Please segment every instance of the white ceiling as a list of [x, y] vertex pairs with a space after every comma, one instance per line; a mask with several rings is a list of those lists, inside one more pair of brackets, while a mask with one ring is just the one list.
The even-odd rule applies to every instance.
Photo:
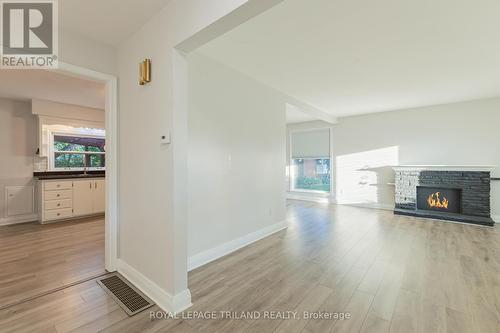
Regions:
[[102, 83], [84, 80], [43, 70], [0, 70], [0, 98], [7, 98], [21, 100], [41, 99], [93, 108], [104, 109], [105, 105], [105, 85]]
[[376, 1], [342, 0], [285, 0], [284, 2], [202, 47], [199, 51], [256, 79], [335, 116], [343, 116], [484, 98], [500, 95], [500, 0], [380, 0]]
[[69, 31], [78, 33], [99, 42], [115, 46], [125, 40], [143, 25], [171, 0], [63, 0], [59, 2], [59, 23], [61, 28]]

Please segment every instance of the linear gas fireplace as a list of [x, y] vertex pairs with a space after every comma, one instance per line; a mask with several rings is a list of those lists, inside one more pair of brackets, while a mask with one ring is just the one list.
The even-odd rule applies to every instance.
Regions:
[[490, 206], [490, 167], [468, 167], [422, 166], [399, 166], [394, 168], [395, 172], [395, 213], [405, 215], [470, 223], [484, 225], [493, 226], [495, 222], [491, 219]]
[[461, 189], [437, 187], [421, 186], [417, 186], [417, 210], [425, 210], [448, 213], [459, 214], [461, 213]]

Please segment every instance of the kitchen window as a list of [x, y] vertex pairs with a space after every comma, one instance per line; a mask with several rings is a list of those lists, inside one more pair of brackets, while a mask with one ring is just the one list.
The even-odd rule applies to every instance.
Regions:
[[105, 167], [105, 138], [99, 137], [77, 135], [73, 135], [63, 134], [65, 135], [53, 134], [53, 164], [54, 170], [70, 170], [74, 169], [79, 170], [83, 169], [96, 170], [103, 170]]

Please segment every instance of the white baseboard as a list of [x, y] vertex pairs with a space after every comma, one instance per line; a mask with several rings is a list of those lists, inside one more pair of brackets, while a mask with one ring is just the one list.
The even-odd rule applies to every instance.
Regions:
[[38, 215], [36, 214], [29, 214], [31, 215], [26, 215], [10, 217], [0, 218], [0, 226], [12, 225], [14, 224], [30, 222], [38, 221]]
[[333, 203], [333, 201], [327, 196], [322, 196], [304, 195], [296, 193], [287, 193], [286, 198], [288, 199], [306, 201], [321, 203]]
[[323, 197], [319, 196], [304, 195], [297, 193], [287, 193], [287, 199], [306, 201], [320, 203], [325, 203], [363, 208], [375, 209], [386, 210], [390, 211], [394, 210], [394, 205], [387, 204], [371, 203], [343, 203], [341, 204], [337, 202], [333, 198], [326, 196]]
[[287, 222], [283, 221], [269, 226], [244, 236], [220, 245], [216, 247], [195, 255], [188, 258], [188, 270], [190, 271], [222, 257], [248, 245], [266, 237], [279, 231], [287, 228]]
[[122, 275], [157, 304], [162, 310], [172, 313], [179, 313], [190, 307], [192, 305], [191, 300], [191, 294], [189, 288], [173, 296], [168, 293], [155, 283], [131, 266], [119, 258], [117, 264], [118, 268], [118, 272]]
[[350, 206], [354, 207], [363, 208], [375, 209], [393, 211], [394, 209], [394, 205], [387, 204], [371, 203], [348, 203], [344, 204], [337, 204], [340, 205]]

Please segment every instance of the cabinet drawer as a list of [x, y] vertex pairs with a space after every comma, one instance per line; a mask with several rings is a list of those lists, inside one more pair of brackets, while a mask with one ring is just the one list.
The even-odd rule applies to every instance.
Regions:
[[72, 197], [72, 190], [60, 190], [58, 191], [46, 191], [44, 192], [44, 196], [45, 200], [52, 200], [71, 199]]
[[44, 220], [55, 220], [59, 219], [70, 218], [73, 216], [71, 207], [66, 209], [60, 209], [45, 211], [44, 214]]
[[45, 210], [50, 210], [68, 208], [72, 208], [72, 200], [70, 199], [66, 199], [64, 200], [56, 200], [46, 201], [44, 204], [44, 206]]
[[49, 191], [56, 190], [60, 190], [71, 189], [72, 187], [72, 181], [56, 181], [52, 182], [45, 182], [44, 185], [44, 190]]

